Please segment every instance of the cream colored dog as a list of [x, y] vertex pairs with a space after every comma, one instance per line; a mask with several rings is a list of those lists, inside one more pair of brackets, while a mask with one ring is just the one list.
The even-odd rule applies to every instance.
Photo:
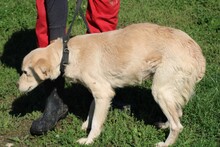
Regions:
[[[64, 76], [73, 81], [82, 83], [90, 90], [93, 95], [94, 99], [91, 105], [87, 120], [82, 125], [83, 131], [91, 127], [91, 131], [86, 138], [82, 138], [77, 141], [81, 144], [90, 144], [100, 135], [104, 121], [105, 121], [112, 99], [115, 95], [114, 88], [140, 84], [141, 82], [150, 78], [152, 79], [152, 93], [156, 102], [158, 103], [168, 120], [166, 123], [160, 123], [160, 128], [170, 128], [170, 132], [168, 137], [165, 142], [159, 142], [156, 146], [167, 146], [173, 144], [176, 140], [183, 127], [180, 122], [182, 114], [182, 108], [189, 100], [193, 92], [194, 87], [197, 82], [201, 80], [205, 72], [205, 59], [198, 44], [185, 33], [179, 30], [148, 23], [141, 23], [128, 26], [123, 29], [102, 33], [81, 35], [71, 38], [68, 43], [69, 52], [69, 63], [66, 67]], [[55, 80], [60, 74], [60, 64], [62, 56], [63, 45], [61, 39], [57, 39], [56, 41], [45, 48], [39, 48], [32, 51], [24, 58], [22, 68], [23, 73], [18, 82], [20, 91], [25, 92], [30, 91], [46, 79]]]

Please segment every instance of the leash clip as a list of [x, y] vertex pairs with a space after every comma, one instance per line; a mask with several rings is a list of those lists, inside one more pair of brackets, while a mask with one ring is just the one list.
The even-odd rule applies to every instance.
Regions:
[[62, 63], [65, 67], [68, 63], [69, 65], [69, 50], [66, 46], [63, 50], [63, 63]]
[[64, 38], [63, 36], [63, 55], [62, 56], [60, 68], [61, 74], [64, 74], [65, 67], [69, 64], [69, 50], [67, 46], [68, 38], [66, 35]]

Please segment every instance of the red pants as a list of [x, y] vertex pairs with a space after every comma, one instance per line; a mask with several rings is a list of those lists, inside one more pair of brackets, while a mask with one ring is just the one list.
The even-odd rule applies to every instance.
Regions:
[[120, 5], [120, 1], [118, 0], [88, 0], [88, 5], [86, 13], [86, 20], [87, 20], [90, 31], [90, 33], [95, 33], [108, 31], [117, 29], [116, 28], [118, 23], [118, 16]]
[[[117, 26], [118, 20], [118, 16], [120, 5], [120, 0], [88, 0], [88, 5], [86, 13], [86, 18], [90, 31], [90, 33], [104, 32], [106, 31], [115, 30]], [[48, 45], [50, 40], [48, 32], [49, 32], [48, 25], [47, 19], [45, 3], [46, 0], [36, 0], [37, 16], [36, 29], [36, 33], [39, 47], [44, 47]], [[56, 36], [59, 37], [63, 37], [61, 36]]]
[[45, 2], [44, 0], [36, 0], [37, 17], [36, 26], [35, 32], [36, 32], [37, 39], [38, 43], [37, 41], [39, 47], [44, 47], [48, 45], [49, 44], [48, 33], [47, 19], [46, 15]]

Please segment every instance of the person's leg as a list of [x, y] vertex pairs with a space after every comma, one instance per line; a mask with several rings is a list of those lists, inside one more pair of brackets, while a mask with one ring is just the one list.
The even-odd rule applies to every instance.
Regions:
[[[40, 135], [54, 128], [59, 119], [64, 118], [68, 112], [68, 108], [63, 102], [64, 82], [65, 82], [64, 78], [60, 76], [56, 80], [52, 81], [45, 81], [44, 85], [45, 89], [47, 95], [49, 95], [46, 102], [45, 109], [41, 117], [34, 121], [33, 121], [32, 125], [30, 129], [31, 134], [36, 135]], [[46, 0], [43, 2], [44, 0], [37, 0], [36, 3], [38, 6], [36, 7], [44, 7], [46, 13], [42, 13], [46, 16], [41, 16], [48, 19], [41, 19], [37, 21], [45, 21], [43, 22], [38, 22], [42, 24], [47, 24], [41, 27], [45, 27], [49, 30], [46, 32], [44, 32], [44, 36], [37, 34], [36, 34], [40, 41], [48, 41], [47, 44], [45, 42], [45, 46], [47, 46], [50, 40], [50, 42], [59, 37], [63, 37], [65, 34], [65, 29], [67, 17], [67, 0]], [[38, 1], [41, 1], [40, 6]], [[35, 29], [40, 29], [39, 27]], [[47, 36], [47, 40], [46, 38], [45, 36]], [[41, 45], [42, 48], [42, 44], [38, 44]], [[42, 8], [39, 9], [42, 10]]]
[[48, 28], [49, 40], [52, 41], [58, 38], [59, 37], [63, 37], [65, 35], [66, 31], [66, 25], [68, 9], [68, 4], [67, 0], [46, 0], [46, 10], [47, 14]]
[[86, 18], [90, 31], [89, 33], [93, 33], [104, 32], [114, 30], [116, 29], [118, 22], [118, 15], [120, 7], [120, 0], [88, 0], [88, 5], [86, 13]]
[[36, 31], [37, 43], [38, 47], [46, 47], [48, 44], [49, 39], [48, 38], [48, 30], [47, 21], [45, 5], [45, 0], [36, 0], [37, 17], [36, 24], [35, 33]]

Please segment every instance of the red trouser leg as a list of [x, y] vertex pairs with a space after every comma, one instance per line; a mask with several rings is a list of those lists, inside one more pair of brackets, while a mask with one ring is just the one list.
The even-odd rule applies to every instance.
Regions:
[[48, 33], [48, 29], [46, 13], [45, 4], [45, 0], [36, 0], [37, 15], [36, 30], [35, 28], [37, 39], [38, 47], [44, 47], [48, 45], [49, 44]]
[[87, 20], [90, 31], [90, 33], [95, 33], [108, 31], [116, 29], [118, 21], [118, 16], [120, 5], [120, 0], [88, 0], [88, 5], [86, 13], [86, 20]]

